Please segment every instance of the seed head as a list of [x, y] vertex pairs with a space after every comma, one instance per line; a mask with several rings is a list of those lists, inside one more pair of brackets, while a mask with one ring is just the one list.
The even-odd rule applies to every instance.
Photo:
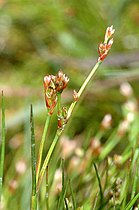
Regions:
[[110, 50], [113, 43], [113, 39], [112, 37], [115, 31], [115, 28], [114, 30], [112, 25], [110, 28], [109, 26], [106, 30], [104, 41], [104, 43], [100, 43], [99, 46], [98, 50], [99, 56], [98, 61], [103, 61], [107, 55], [109, 51]]
[[107, 27], [105, 35], [104, 43], [107, 43], [108, 41], [112, 36], [114, 34], [115, 30], [113, 27], [113, 25], [109, 27]]
[[69, 82], [69, 78], [60, 70], [56, 76], [55, 79], [55, 85], [56, 91], [61, 93], [67, 86], [68, 82]]
[[53, 76], [55, 75], [49, 75], [44, 77], [44, 87], [45, 97], [46, 107], [48, 108], [49, 112], [49, 113], [51, 116], [57, 103], [57, 95], [58, 93], [62, 93], [62, 91], [66, 88], [69, 81], [69, 78], [60, 70], [57, 75]]
[[76, 102], [78, 99], [78, 94], [74, 89], [73, 93], [73, 97]]

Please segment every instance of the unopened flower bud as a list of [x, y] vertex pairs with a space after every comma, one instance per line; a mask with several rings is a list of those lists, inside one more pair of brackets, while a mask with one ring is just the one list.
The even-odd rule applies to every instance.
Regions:
[[128, 101], [124, 104], [126, 109], [130, 112], [135, 112], [137, 109], [137, 105], [135, 101], [132, 101], [130, 100]]
[[47, 88], [48, 88], [49, 84], [50, 86], [51, 79], [51, 75], [47, 76], [45, 76], [44, 79], [44, 87]]
[[78, 99], [78, 94], [74, 89], [73, 93], [73, 97], [76, 102]]
[[133, 92], [132, 88], [130, 84], [126, 82], [125, 82], [121, 84], [120, 88], [120, 92], [123, 96], [128, 97], [132, 96]]
[[133, 112], [129, 112], [126, 117], [126, 118], [129, 122], [133, 122], [135, 118], [135, 116]]
[[54, 179], [54, 185], [56, 186], [55, 189], [56, 189], [55, 193], [57, 193], [61, 192], [62, 188], [62, 173], [61, 169], [57, 169], [55, 172]]
[[109, 27], [106, 29], [106, 30], [104, 42], [107, 43], [110, 38], [111, 38], [115, 31], [115, 29], [113, 29], [113, 25]]
[[91, 142], [91, 150], [93, 155], [98, 156], [101, 152], [102, 148], [101, 141], [100, 143], [99, 139], [95, 138], [93, 138]]
[[112, 120], [112, 116], [110, 114], [106, 114], [103, 119], [101, 123], [102, 129], [109, 129], [111, 126]]
[[128, 129], [130, 124], [129, 121], [125, 120], [121, 122], [119, 128], [118, 133], [121, 137], [122, 136], [126, 133]]
[[17, 162], [16, 165], [16, 170], [18, 174], [24, 174], [26, 170], [26, 165], [25, 161], [21, 160]]
[[117, 167], [121, 166], [122, 162], [122, 156], [115, 154], [114, 157], [114, 162]]
[[11, 180], [11, 182], [9, 184], [9, 189], [13, 194], [18, 187], [18, 183], [17, 180], [13, 179], [15, 180]]

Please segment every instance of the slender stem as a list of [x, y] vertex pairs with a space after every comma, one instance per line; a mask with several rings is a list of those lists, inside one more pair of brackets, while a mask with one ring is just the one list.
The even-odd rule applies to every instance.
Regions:
[[1, 153], [0, 168], [0, 201], [1, 203], [2, 193], [3, 177], [4, 170], [4, 166], [5, 150], [5, 138], [6, 140], [5, 135], [6, 135], [5, 130], [5, 108], [4, 99], [3, 90], [2, 93], [2, 144]]
[[36, 182], [38, 182], [38, 178], [39, 176], [40, 170], [42, 159], [42, 155], [45, 141], [47, 132], [48, 130], [48, 128], [50, 121], [51, 116], [48, 114], [47, 115], [46, 120], [44, 128], [42, 137], [39, 149], [37, 162], [36, 173]]
[[[102, 62], [100, 61], [98, 62], [97, 62], [93, 68], [84, 82], [78, 92], [78, 99], [79, 99], [86, 87], [89, 82], [92, 78], [98, 68]], [[77, 102], [78, 101], [74, 101], [70, 106], [68, 112], [67, 119], [69, 119]]]
[[[41, 183], [42, 183], [42, 181], [46, 168], [47, 167], [52, 154], [54, 149], [55, 149], [55, 147], [59, 138], [62, 134], [64, 130], [65, 129], [58, 129], [55, 136], [53, 141], [49, 149], [45, 159], [42, 167], [40, 173], [39, 178], [37, 184], [37, 192], [39, 191]], [[78, 93], [78, 98], [79, 98], [85, 89], [87, 85], [100, 65], [102, 62], [100, 61], [98, 62], [97, 62], [93, 69], [91, 71], [81, 87]], [[71, 115], [77, 102], [76, 100], [75, 102], [73, 102], [69, 108], [67, 116], [67, 118], [68, 120]], [[60, 106], [62, 105], [57, 105]], [[60, 103], [59, 101], [58, 103]]]
[[35, 139], [34, 128], [33, 113], [33, 109], [31, 104], [30, 120], [31, 136], [31, 157], [32, 173], [32, 195], [31, 206], [31, 210], [37, 210], [37, 201], [36, 186], [36, 164], [35, 149]]
[[46, 210], [49, 210], [49, 191], [48, 178], [48, 165], [46, 168]]
[[39, 177], [37, 184], [37, 193], [39, 189], [42, 182], [43, 177], [46, 170], [46, 168], [48, 165], [48, 164], [53, 152], [59, 138], [61, 136], [62, 130], [58, 129], [55, 136], [53, 141], [49, 149], [46, 157], [42, 166]]
[[99, 186], [100, 194], [100, 199], [102, 205], [103, 199], [103, 192], [101, 183], [100, 176], [99, 176], [97, 167], [95, 163], [93, 163], [95, 171], [97, 178]]
[[71, 179], [69, 179], [69, 183], [71, 194], [73, 206], [73, 210], [76, 210], [76, 203], [73, 190], [71, 183]]
[[58, 106], [58, 115], [61, 115], [61, 93], [59, 93], [57, 94], [58, 98], [58, 102], [57, 104]]
[[64, 201], [63, 203], [64, 200], [65, 195], [64, 197], [65, 194], [65, 177], [64, 166], [65, 162], [64, 164], [64, 159], [62, 159], [62, 189], [59, 200], [57, 209], [59, 210], [63, 210], [64, 205]]

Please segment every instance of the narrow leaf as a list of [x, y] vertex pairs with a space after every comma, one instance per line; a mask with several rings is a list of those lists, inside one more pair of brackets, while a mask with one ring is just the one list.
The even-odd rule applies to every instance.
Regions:
[[100, 179], [97, 167], [95, 163], [93, 163], [95, 171], [97, 178], [99, 186], [100, 194], [100, 200], [102, 204], [103, 198], [103, 193]]
[[33, 112], [33, 108], [31, 104], [30, 118], [30, 122], [31, 136], [31, 157], [32, 173], [32, 199], [31, 210], [36, 210], [37, 208], [37, 199], [36, 195], [37, 197], [36, 192], [36, 163], [35, 148], [35, 140], [34, 127]]
[[76, 203], [74, 195], [73, 190], [71, 183], [71, 180], [69, 178], [69, 184], [71, 193], [73, 206], [73, 210], [76, 210]]
[[133, 206], [139, 197], [139, 192], [127, 205], [124, 210], [129, 210], [132, 206], [133, 208]]

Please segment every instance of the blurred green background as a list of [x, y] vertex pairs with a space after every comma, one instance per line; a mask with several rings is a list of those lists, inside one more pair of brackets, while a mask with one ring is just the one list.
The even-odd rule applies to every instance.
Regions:
[[[94, 86], [90, 86], [88, 89], [91, 96], [83, 102], [90, 106], [82, 109], [88, 109], [88, 114], [95, 112], [98, 108], [98, 114], [101, 118], [107, 112], [119, 112], [119, 100], [121, 100], [117, 87], [121, 82], [128, 80], [132, 82], [135, 87], [135, 91], [138, 95], [138, 83], [139, 73], [138, 69], [139, 59], [139, 3], [137, 0], [113, 0], [115, 1], [105, 0], [95, 1], [87, 0], [83, 1], [79, 0], [61, 1], [63, 0], [34, 1], [24, 0], [20, 1], [14, 0], [15, 1], [0, 0], [0, 86], [4, 91], [7, 101], [7, 117], [14, 120], [16, 114], [18, 117], [17, 110], [32, 103], [42, 103], [36, 106], [40, 109], [44, 108], [43, 98], [43, 77], [47, 74], [51, 73], [56, 74], [60, 68], [67, 74], [70, 79], [69, 87], [69, 91], [63, 96], [67, 102], [71, 102], [72, 98], [70, 90], [74, 89], [78, 90], [88, 72], [95, 63], [98, 57], [98, 44], [103, 41], [105, 31], [108, 26], [113, 25], [116, 30], [114, 37], [114, 42], [110, 54], [99, 70], [95, 79]], [[86, 117], [79, 112], [80, 117]], [[95, 106], [95, 110], [91, 108]]]
[[[101, 120], [106, 113], [110, 113], [113, 117], [113, 126], [115, 127], [122, 116], [121, 106], [125, 99], [119, 92], [119, 85], [125, 81], [129, 81], [134, 89], [135, 97], [139, 100], [139, 86], [138, 82], [139, 78], [139, 1], [137, 0], [75, 0], [66, 1], [62, 0], [8, 0], [0, 0], [0, 89], [4, 90], [6, 109], [7, 141], [5, 171], [11, 170], [12, 179], [15, 175], [13, 166], [17, 159], [25, 157], [30, 159], [29, 146], [29, 118], [28, 116], [30, 103], [33, 103], [34, 108], [37, 144], [41, 137], [44, 121], [45, 106], [43, 88], [43, 77], [47, 74], [56, 74], [60, 68], [67, 74], [70, 79], [67, 91], [63, 95], [63, 103], [68, 105], [72, 100], [72, 89], [78, 90], [91, 68], [97, 60], [98, 56], [98, 44], [103, 41], [106, 28], [112, 24], [116, 30], [114, 37], [114, 43], [108, 56], [100, 68], [96, 76], [93, 84], [90, 84], [79, 107], [77, 108], [72, 120], [66, 132], [69, 137], [73, 138], [78, 135], [87, 135], [88, 130], [92, 129], [91, 133], [95, 133], [95, 131], [99, 126]], [[55, 125], [56, 121], [55, 116], [52, 120], [54, 128], [51, 132], [52, 136], [56, 128]], [[9, 178], [7, 174], [7, 183]]]

